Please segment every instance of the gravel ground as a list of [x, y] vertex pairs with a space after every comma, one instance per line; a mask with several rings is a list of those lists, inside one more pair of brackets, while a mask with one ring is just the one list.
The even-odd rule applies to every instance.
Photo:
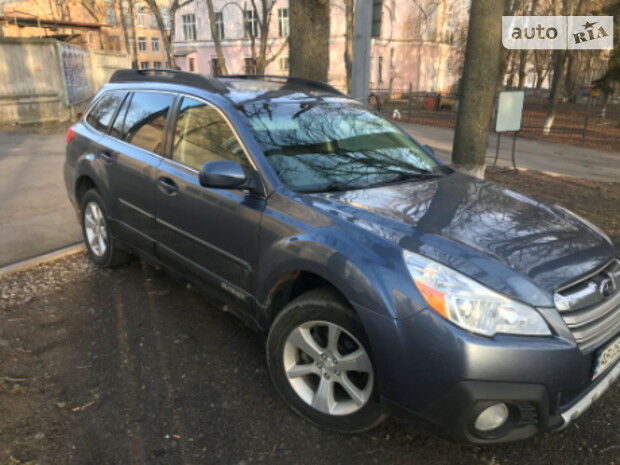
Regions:
[[[283, 404], [271, 384], [266, 368], [262, 340], [230, 315], [162, 273], [137, 261], [113, 271], [94, 269], [83, 252], [56, 261], [0, 277], [0, 465], [39, 464], [211, 464], [292, 463], [375, 464], [563, 464], [620, 465], [620, 387], [618, 383], [575, 423], [561, 433], [546, 434], [520, 443], [485, 447], [458, 446], [432, 435], [425, 427], [390, 419], [373, 431], [349, 437], [315, 428], [294, 414]], [[540, 186], [536, 196], [552, 195]], [[508, 174], [490, 173], [497, 178]]]

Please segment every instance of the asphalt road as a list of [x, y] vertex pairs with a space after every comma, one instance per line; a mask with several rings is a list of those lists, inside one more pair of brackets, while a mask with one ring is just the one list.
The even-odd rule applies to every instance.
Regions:
[[617, 384], [574, 424], [561, 433], [546, 434], [524, 442], [488, 447], [458, 446], [433, 436], [425, 427], [392, 420], [367, 433], [352, 436], [337, 434], [312, 426], [288, 409], [278, 396], [269, 379], [261, 339], [234, 318], [161, 273], [136, 261], [116, 271], [96, 271], [82, 254], [24, 272], [0, 277], [0, 463], [16, 463], [100, 465], [113, 464], [336, 464], [440, 464], [479, 465], [618, 464], [620, 452], [620, 390]]
[[[65, 145], [65, 128], [56, 133], [38, 134], [0, 132], [0, 235], [0, 267], [12, 263], [73, 244], [81, 240], [81, 232], [72, 208], [66, 196], [62, 173]], [[601, 181], [620, 181], [620, 159], [617, 153], [523, 139], [517, 139], [517, 166], [543, 171], [547, 171]], [[404, 123], [401, 125], [421, 142], [434, 148], [439, 158], [449, 163], [454, 130], [450, 129]], [[499, 166], [510, 166], [510, 139], [505, 137], [500, 154]], [[495, 138], [490, 136], [487, 160], [491, 163], [495, 153]]]
[[65, 146], [65, 132], [49, 134], [30, 134], [22, 132], [10, 133], [0, 131], [0, 266], [28, 258], [78, 242], [81, 238], [81, 233], [73, 210], [67, 197], [62, 176], [62, 168]]

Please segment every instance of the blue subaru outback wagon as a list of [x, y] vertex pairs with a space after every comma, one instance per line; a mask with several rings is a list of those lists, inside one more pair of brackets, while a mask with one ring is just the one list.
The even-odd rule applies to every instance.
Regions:
[[171, 70], [121, 70], [98, 92], [84, 117], [68, 131], [64, 176], [69, 196], [79, 213], [89, 254], [98, 267], [115, 267], [133, 253], [197, 287], [265, 336], [267, 362], [276, 389], [292, 409], [313, 423], [339, 431], [352, 432], [374, 427], [388, 414], [405, 414], [426, 420], [457, 442], [484, 443], [515, 440], [567, 426], [611, 385], [620, 372], [620, 264], [610, 239], [598, 228], [561, 207], [545, 204], [490, 183], [454, 172], [394, 124], [326, 84], [301, 79], [260, 76], [207, 77]]

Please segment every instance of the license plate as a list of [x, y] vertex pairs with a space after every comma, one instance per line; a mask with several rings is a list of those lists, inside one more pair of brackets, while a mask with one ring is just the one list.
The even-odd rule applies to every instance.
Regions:
[[605, 348], [599, 352], [596, 358], [596, 362], [592, 379], [596, 378], [613, 365], [616, 360], [620, 357], [620, 336], [619, 336]]

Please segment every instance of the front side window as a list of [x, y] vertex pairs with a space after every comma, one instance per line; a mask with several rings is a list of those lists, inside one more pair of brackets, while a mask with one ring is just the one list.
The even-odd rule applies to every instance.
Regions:
[[245, 115], [254, 134], [269, 162], [283, 182], [294, 190], [307, 192], [355, 189], [429, 176], [440, 176], [446, 171], [436, 162], [417, 144], [387, 120], [376, 115], [358, 103], [304, 101], [297, 103], [267, 104], [261, 102], [245, 105], [240, 111]]
[[204, 163], [219, 160], [233, 160], [238, 162], [248, 171], [249, 164], [244, 152], [236, 136], [226, 121], [214, 107], [205, 103], [187, 97], [183, 99], [176, 125], [173, 152], [173, 160], [195, 169], [199, 170]]
[[160, 46], [159, 39], [157, 38], [153, 38], [151, 39], [152, 45], [152, 50], [153, 52], [157, 52], [160, 51]]
[[195, 15], [193, 14], [189, 14], [187, 15], [182, 15], [182, 20], [183, 32], [184, 40], [195, 40], [196, 36]]
[[244, 23], [244, 37], [247, 38], [258, 37], [258, 18], [255, 9], [252, 9], [243, 11]]
[[138, 47], [140, 52], [146, 52], [147, 50], [147, 41], [145, 37], [139, 37], [138, 40]]
[[166, 119], [174, 99], [173, 95], [153, 92], [135, 92], [119, 112], [113, 126], [111, 134], [118, 138], [154, 153], [161, 153], [164, 130]]
[[118, 107], [121, 103], [125, 94], [124, 92], [108, 92], [103, 95], [88, 114], [86, 120], [92, 127], [102, 132], [106, 132]]
[[278, 15], [279, 37], [289, 37], [289, 14], [288, 8], [282, 8], [278, 10]]

